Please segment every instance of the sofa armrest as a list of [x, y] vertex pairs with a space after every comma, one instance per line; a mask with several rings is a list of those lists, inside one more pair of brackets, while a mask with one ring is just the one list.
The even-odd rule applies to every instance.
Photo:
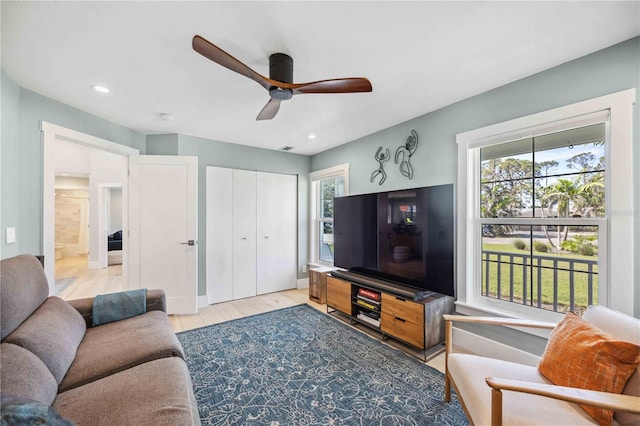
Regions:
[[77, 310], [81, 315], [85, 321], [87, 328], [92, 327], [92, 314], [93, 302], [94, 298], [83, 298], [81, 299], [68, 300], [67, 303]]
[[[150, 290], [147, 290], [146, 297], [146, 302], [147, 312], [154, 311], [156, 310], [166, 312], [166, 294], [164, 290], [154, 289]], [[93, 321], [93, 302], [95, 298], [86, 298], [66, 301], [81, 314], [86, 323], [87, 327], [92, 327]]]
[[164, 290], [156, 289], [147, 290], [146, 302], [147, 306], [147, 312], [157, 310], [162, 311], [166, 313], [167, 309], [166, 308], [166, 294]]
[[507, 379], [488, 377], [485, 380], [492, 389], [492, 426], [500, 426], [502, 423], [502, 390], [526, 393], [548, 397], [579, 404], [586, 405], [618, 411], [631, 412], [629, 413], [640, 414], [640, 397], [629, 395], [609, 393], [592, 390], [536, 383]]

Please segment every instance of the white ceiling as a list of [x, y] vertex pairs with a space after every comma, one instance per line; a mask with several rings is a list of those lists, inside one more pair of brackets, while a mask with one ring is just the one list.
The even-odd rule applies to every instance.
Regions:
[[[197, 2], [18, 2], [2, 1], [2, 66], [20, 86], [145, 134], [177, 133], [271, 149], [293, 146], [296, 153], [314, 154], [639, 35], [640, 31], [640, 2], [416, 2], [394, 1], [364, 2]], [[258, 72], [268, 76], [268, 55], [279, 51], [294, 57], [294, 83], [344, 77], [368, 77], [373, 85], [373, 93], [298, 95], [283, 104], [274, 120], [258, 122], [254, 119], [269, 99], [266, 91], [259, 85], [208, 60], [191, 50], [191, 39], [198, 33]], [[90, 89], [95, 84], [107, 85], [112, 91], [104, 96]], [[159, 113], [170, 113], [176, 117], [172, 122], [161, 121]], [[314, 141], [307, 138], [311, 132], [318, 136]]]

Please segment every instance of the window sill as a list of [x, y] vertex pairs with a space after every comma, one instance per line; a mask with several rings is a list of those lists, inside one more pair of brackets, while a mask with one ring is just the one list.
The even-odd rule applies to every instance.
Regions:
[[339, 269], [338, 268], [334, 266], [333, 262], [328, 262], [320, 260], [315, 260], [313, 261], [308, 263], [308, 267], [311, 268], [315, 268], [326, 267], [335, 269]]
[[[552, 312], [542, 311], [536, 314], [526, 315], [502, 308], [502, 306], [489, 306], [482, 304], [472, 304], [456, 301], [456, 313], [472, 316], [492, 316], [499, 317], [541, 321], [552, 322], [557, 324], [561, 321], [564, 315]], [[516, 330], [543, 338], [548, 339], [551, 331], [542, 329], [537, 329], [525, 327], [509, 327]], [[497, 303], [495, 305], [503, 305]], [[531, 308], [537, 310], [539, 309]]]

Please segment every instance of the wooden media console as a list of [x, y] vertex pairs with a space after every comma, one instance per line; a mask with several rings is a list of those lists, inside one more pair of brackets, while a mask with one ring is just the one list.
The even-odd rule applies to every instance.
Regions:
[[379, 331], [383, 340], [390, 337], [423, 351], [425, 361], [429, 349], [444, 341], [444, 325], [443, 314], [454, 313], [454, 301], [453, 297], [429, 291], [422, 291], [397, 284], [344, 271], [333, 271], [326, 279], [326, 301], [328, 313], [339, 312], [348, 316], [351, 324], [359, 323]]

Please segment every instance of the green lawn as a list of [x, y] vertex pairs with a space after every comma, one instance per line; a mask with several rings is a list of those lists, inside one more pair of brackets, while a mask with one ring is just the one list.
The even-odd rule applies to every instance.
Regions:
[[[529, 265], [526, 270], [527, 294], [527, 302], [537, 307], [538, 295], [538, 286], [541, 285], [541, 301], [545, 309], [553, 309], [554, 293], [554, 270], [544, 268], [554, 268], [554, 260], [542, 260], [540, 269], [535, 262], [532, 278]], [[498, 265], [500, 265], [500, 284], [500, 298], [510, 300], [510, 274], [511, 266], [508, 257], [502, 257], [500, 264], [496, 263], [498, 255], [491, 255], [489, 259], [494, 262], [489, 262], [489, 296], [497, 298], [498, 286]], [[587, 265], [574, 263], [574, 284], [576, 312], [581, 312], [588, 306], [588, 280]], [[570, 296], [570, 271], [557, 270], [558, 291], [558, 311], [563, 312], [569, 310]], [[549, 256], [557, 259], [557, 269], [570, 269], [569, 259], [580, 260], [597, 260], [596, 256], [585, 256], [574, 254], [544, 253], [534, 252], [534, 255]], [[523, 265], [513, 265], [513, 293], [514, 301], [523, 302]], [[515, 249], [511, 244], [483, 244], [483, 250], [526, 255], [528, 251]], [[597, 303], [598, 283], [597, 264], [593, 268], [593, 303]], [[482, 261], [482, 272], [483, 294], [486, 287], [486, 268], [487, 262]], [[515, 257], [513, 263], [522, 263], [522, 258]], [[540, 284], [538, 278], [538, 268], [541, 272]]]

